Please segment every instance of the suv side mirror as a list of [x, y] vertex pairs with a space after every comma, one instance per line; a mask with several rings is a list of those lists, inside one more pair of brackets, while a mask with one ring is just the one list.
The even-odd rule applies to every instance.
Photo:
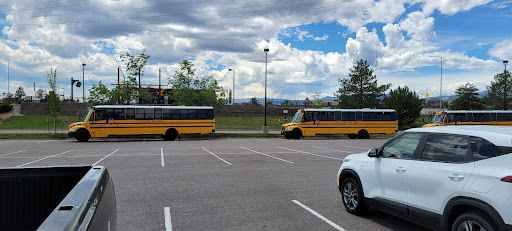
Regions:
[[368, 153], [368, 156], [371, 157], [378, 157], [380, 156], [378, 150], [379, 149], [370, 149]]

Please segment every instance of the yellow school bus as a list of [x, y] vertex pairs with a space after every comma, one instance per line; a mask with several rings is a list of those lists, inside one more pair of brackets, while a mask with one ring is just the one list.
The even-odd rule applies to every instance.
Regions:
[[398, 132], [398, 124], [396, 111], [392, 109], [299, 109], [294, 116], [291, 122], [286, 124], [282, 125], [281, 132], [287, 139], [299, 139], [306, 136], [313, 136], [323, 134], [347, 134], [349, 138], [354, 139], [354, 138], [365, 139], [369, 138], [371, 134], [388, 134]]
[[114, 135], [118, 136], [131, 135], [161, 135], [164, 140], [174, 140], [182, 134], [206, 134], [215, 132], [215, 121], [213, 107], [193, 106], [145, 106], [123, 105], [100, 105], [92, 108], [82, 122], [70, 124], [68, 128], [68, 136], [76, 138], [79, 142], [87, 141], [91, 138], [107, 137]]
[[477, 111], [458, 110], [456, 111], [446, 111], [438, 112], [434, 113], [430, 122], [422, 127], [444, 126], [457, 125], [485, 125], [508, 126], [512, 126], [512, 111], [497, 110], [485, 111], [481, 110]]

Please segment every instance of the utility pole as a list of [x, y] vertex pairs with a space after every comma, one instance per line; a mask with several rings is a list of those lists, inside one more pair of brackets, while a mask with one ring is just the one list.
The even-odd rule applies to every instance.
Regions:
[[10, 98], [10, 78], [9, 73], [10, 59], [7, 59], [8, 63], [8, 96], [7, 94], [8, 98]]
[[504, 110], [507, 110], [507, 105], [506, 101], [507, 95], [507, 88], [506, 84], [507, 78], [507, 74], [506, 67], [508, 63], [508, 60], [503, 60], [503, 64], [505, 65], [504, 76]]
[[83, 79], [82, 83], [83, 87], [83, 103], [85, 103], [85, 83], [84, 78], [85, 74], [84, 74], [85, 72], [84, 71], [86, 64], [84, 63], [82, 64], [83, 68]]

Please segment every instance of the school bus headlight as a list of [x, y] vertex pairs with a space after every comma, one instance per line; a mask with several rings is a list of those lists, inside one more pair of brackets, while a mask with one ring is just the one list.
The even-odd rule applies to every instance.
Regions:
[[74, 127], [69, 129], [70, 132], [73, 132], [77, 129]]
[[288, 131], [292, 130], [292, 127], [287, 127], [286, 130]]

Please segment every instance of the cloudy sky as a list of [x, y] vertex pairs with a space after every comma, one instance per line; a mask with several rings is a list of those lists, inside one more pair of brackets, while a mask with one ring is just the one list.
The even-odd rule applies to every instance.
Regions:
[[[440, 56], [443, 61], [443, 95], [453, 95], [456, 88], [470, 81], [483, 91], [497, 73], [503, 71], [503, 60], [512, 60], [512, 0], [493, 1], [487, 0], [384, 0], [376, 1], [354, 0], [266, 0], [260, 1], [176, 0], [172, 1], [154, 0], [86, 0], [82, 1], [60, 0], [13, 0], [0, 2], [1, 39], [0, 44], [0, 94], [7, 92], [7, 75], [9, 66], [10, 92], [14, 93], [19, 86], [25, 87], [27, 95], [34, 95], [33, 87], [47, 89], [46, 74], [51, 68], [57, 68], [58, 88], [69, 98], [71, 77], [82, 79], [82, 63], [86, 63], [85, 72], [85, 88], [102, 81], [110, 87], [117, 82], [117, 70], [120, 54], [128, 52], [139, 54], [143, 48], [151, 56], [142, 81], [144, 85], [158, 84], [158, 70], [161, 69], [163, 84], [172, 77], [180, 61], [187, 58], [194, 63], [199, 77], [214, 76], [225, 89], [232, 89], [232, 73], [229, 68], [235, 69], [236, 79], [236, 98], [264, 97], [265, 48], [269, 48], [268, 59], [268, 96], [272, 98], [301, 99], [320, 93], [324, 96], [333, 96], [340, 85], [338, 79], [348, 78], [349, 69], [360, 59], [365, 59], [376, 72], [379, 84], [391, 83], [393, 88], [407, 85], [423, 97], [427, 91], [432, 96], [440, 95]], [[81, 89], [75, 88], [75, 97], [82, 97]]]

